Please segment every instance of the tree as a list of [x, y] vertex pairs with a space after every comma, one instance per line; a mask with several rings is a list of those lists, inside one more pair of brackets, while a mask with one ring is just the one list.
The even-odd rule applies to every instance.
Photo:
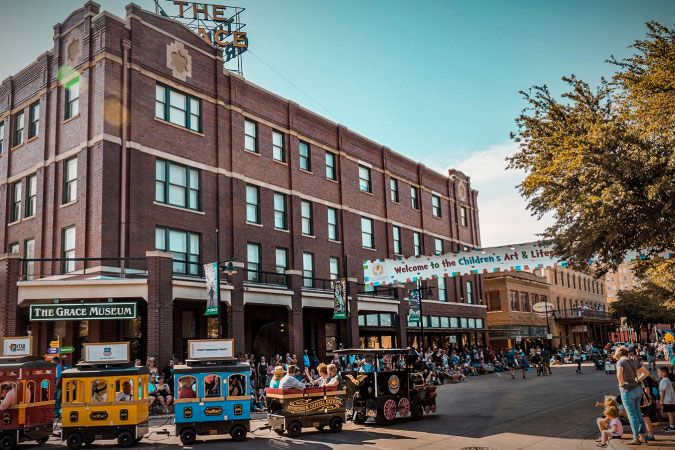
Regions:
[[648, 283], [632, 290], [622, 290], [617, 293], [618, 299], [610, 304], [610, 310], [616, 318], [626, 317], [627, 324], [639, 333], [644, 327], [650, 337], [654, 325], [661, 323], [671, 323], [675, 322], [675, 311], [666, 305], [666, 300], [670, 294], [668, 291], [654, 284]]
[[519, 151], [508, 159], [508, 168], [524, 169], [528, 175], [518, 188], [528, 202], [528, 209], [539, 218], [550, 212], [554, 214], [554, 224], [545, 230], [541, 237], [551, 241], [556, 254], [576, 269], [587, 269], [589, 260], [594, 260], [597, 276], [616, 269], [631, 251], [644, 252], [650, 256], [675, 246], [675, 79], [675, 30], [650, 21], [646, 38], [636, 41], [631, 47], [636, 51], [632, 57], [618, 61], [612, 56], [609, 61], [619, 69], [610, 82], [604, 78], [596, 90], [573, 75], [563, 78], [570, 89], [558, 100], [546, 86], [534, 86], [527, 92], [521, 92], [528, 104], [516, 120], [518, 131], [511, 136], [519, 146]]

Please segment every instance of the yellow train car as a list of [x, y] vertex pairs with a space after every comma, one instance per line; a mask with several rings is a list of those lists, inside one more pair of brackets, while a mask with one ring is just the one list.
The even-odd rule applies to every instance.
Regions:
[[88, 445], [97, 440], [105, 440], [116, 439], [119, 447], [127, 447], [139, 442], [148, 431], [148, 392], [149, 372], [147, 367], [135, 367], [130, 361], [116, 363], [82, 363], [63, 372], [62, 403], [62, 440], [66, 441], [69, 449], [77, 449], [83, 444]]

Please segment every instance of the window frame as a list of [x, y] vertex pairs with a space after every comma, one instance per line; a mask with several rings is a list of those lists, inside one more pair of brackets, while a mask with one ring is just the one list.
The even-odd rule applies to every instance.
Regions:
[[420, 210], [419, 206], [419, 191], [417, 187], [413, 186], [411, 186], [411, 208], [414, 210]]
[[438, 195], [432, 194], [432, 215], [437, 218], [441, 218], [442, 216], [441, 203], [441, 199]]
[[[244, 150], [254, 153], [259, 154], [259, 127], [257, 122], [252, 120], [248, 118], [244, 118]], [[247, 138], [253, 139], [254, 150], [247, 147]], [[256, 134], [252, 135], [248, 134], [247, 129], [247, 125], [253, 124], [253, 132]]]
[[[24, 136], [25, 124], [25, 110], [22, 110], [12, 115], [14, 128], [12, 146], [13, 148], [17, 147], [21, 145], [25, 142]], [[18, 126], [20, 122], [20, 127]]]
[[38, 136], [39, 132], [39, 126], [40, 104], [39, 100], [29, 105], [29, 125], [28, 140]]
[[400, 201], [399, 190], [399, 186], [398, 179], [391, 177], [390, 178], [390, 198], [392, 202], [398, 204]]
[[[65, 92], [64, 98], [65, 104], [64, 119], [67, 120], [75, 117], [79, 115], [79, 100], [81, 92], [80, 85], [80, 77], [76, 75], [73, 79], [64, 84]], [[77, 84], [77, 96], [72, 98], [72, 86]], [[75, 108], [78, 111], [73, 112]]]
[[[302, 264], [303, 280], [303, 287], [308, 288], [315, 288], [315, 281], [314, 283], [315, 276], [315, 257], [314, 253], [310, 252], [303, 252], [302, 254], [303, 260]], [[311, 263], [311, 268], [312, 269], [308, 270], [305, 265], [305, 258], [307, 255], [310, 259]], [[312, 276], [307, 276], [308, 274]]]
[[[26, 195], [25, 218], [34, 217], [36, 213], [37, 199], [37, 174], [35, 173], [26, 177]], [[33, 187], [35, 188], [33, 191]]]
[[[281, 274], [285, 274], [288, 269], [289, 261], [289, 253], [287, 248], [281, 247], [275, 247], [275, 265], [276, 273]], [[280, 252], [283, 252], [284, 260], [284, 266], [279, 266], [279, 258]], [[283, 272], [278, 271], [281, 268], [283, 268]]]
[[[75, 271], [75, 261], [65, 261], [66, 258], [75, 258], [77, 232], [76, 229], [76, 225], [73, 224], [62, 228], [61, 235], [61, 273], [66, 274]], [[72, 229], [74, 234], [73, 239], [73, 249], [66, 249], [65, 245], [66, 243], [66, 234]], [[72, 253], [72, 256], [68, 256], [68, 255]]]
[[[63, 182], [62, 205], [64, 205], [73, 202], [77, 199], [77, 190], [78, 166], [78, 157], [77, 155], [63, 161]], [[75, 177], [72, 179], [70, 179], [70, 174], [69, 165], [71, 161], [75, 161]], [[71, 196], [70, 189], [74, 184], [74, 188], [73, 199]]]
[[[272, 131], [272, 138], [273, 160], [278, 161], [276, 162], [286, 163], [286, 147], [285, 143], [286, 141], [285, 137], [285, 133], [274, 129]], [[275, 145], [275, 139], [276, 135], [281, 136], [281, 146]], [[276, 151], [280, 151], [281, 158], [276, 158]]]
[[21, 179], [11, 184], [11, 193], [10, 216], [10, 223], [17, 222], [21, 220], [22, 205], [22, 181]]
[[[362, 164], [359, 164], [358, 167], [359, 187], [359, 191], [367, 193], [372, 193], [372, 177], [371, 168], [368, 167]], [[365, 177], [361, 175], [364, 173]]]
[[[340, 272], [341, 274], [340, 265], [340, 259], [339, 257], [329, 256], [329, 277], [331, 280], [335, 280], [340, 279]], [[337, 265], [337, 272], [333, 273], [333, 265], [334, 261]]]
[[[187, 276], [201, 276], [202, 269], [201, 265], [203, 252], [201, 250], [203, 246], [201, 233], [159, 225], [155, 227], [155, 249], [175, 254], [172, 260], [172, 273]], [[178, 233], [184, 233], [186, 238], [185, 247], [185, 259], [176, 259], [176, 252], [170, 249], [170, 234], [172, 231]], [[164, 248], [157, 248], [157, 244], [156, 240], [157, 234], [160, 230], [164, 232]], [[192, 236], [196, 236], [198, 244], [198, 253], [194, 253], [192, 247]], [[181, 264], [185, 267], [185, 271], [175, 271], [176, 264]], [[192, 262], [191, 257], [197, 255], [197, 260]]]
[[[177, 163], [161, 158], [156, 158], [155, 171], [155, 183], [156, 187], [155, 194], [155, 201], [159, 203], [179, 208], [188, 209], [194, 211], [202, 211], [201, 196], [202, 178], [201, 170], [183, 164]], [[185, 175], [186, 185], [182, 185], [171, 183], [170, 179], [171, 169], [171, 165], [185, 170]], [[170, 201], [170, 192], [171, 186], [176, 186], [184, 189], [185, 193], [184, 195], [185, 205], [176, 204]], [[157, 186], [158, 182], [162, 184], [164, 200], [157, 199]], [[164, 181], [157, 178], [158, 165], [163, 164]], [[191, 179], [192, 173], [196, 173], [198, 186], [195, 190], [191, 185]], [[192, 192], [196, 192], [197, 196], [196, 207], [192, 207], [190, 196]]]
[[460, 206], [460, 222], [461, 226], [466, 227], [468, 227], [468, 222], [467, 207], [465, 206]]
[[[35, 261], [26, 261], [26, 259], [35, 259], [35, 236], [28, 238], [24, 240], [24, 251], [23, 258], [24, 256], [23, 266], [23, 270], [24, 280], [29, 281], [33, 279]], [[29, 254], [28, 249], [28, 245], [31, 241], [33, 247], [32, 254]]]
[[[300, 139], [298, 146], [299, 152], [299, 166], [300, 170], [311, 173], [312, 172], [311, 163], [311, 147], [309, 143]], [[302, 148], [303, 150], [303, 145], [306, 150], [306, 155], [303, 155]], [[307, 167], [303, 167], [303, 163]]]
[[402, 255], [401, 236], [401, 230], [399, 226], [392, 226], [392, 233], [393, 251], [395, 255]]
[[0, 120], [0, 155], [2, 155], [4, 150], [5, 134], [5, 122], [4, 120]]
[[[203, 106], [200, 98], [170, 87], [162, 83], [156, 82], [155, 99], [155, 118], [164, 122], [198, 133], [203, 133], [203, 123], [202, 116]], [[185, 112], [185, 123], [183, 124], [171, 121], [170, 108], [171, 110], [171, 91], [186, 97], [186, 110], [180, 110]], [[164, 88], [164, 101], [159, 101], [157, 98], [157, 88]], [[195, 115], [192, 111], [192, 101], [194, 100], [198, 103], [199, 113]], [[157, 105], [158, 103], [163, 106], [163, 117], [159, 117], [157, 114]], [[198, 124], [197, 129], [192, 128], [191, 123], [192, 116], [196, 116]]]
[[413, 232], [413, 255], [416, 256], [421, 256], [422, 254], [422, 245], [421, 240], [422, 242], [421, 236], [419, 232]]
[[[328, 238], [330, 241], [339, 242], [340, 238], [339, 233], [339, 214], [337, 208], [327, 207], [327, 222]], [[331, 223], [331, 213], [335, 214], [334, 215], [334, 223]]]
[[[274, 229], [281, 230], [288, 231], [287, 209], [288, 211], [287, 202], [287, 198], [286, 194], [275, 192], [273, 194], [274, 224]], [[277, 209], [277, 199], [280, 198], [283, 204], [283, 209]], [[277, 217], [281, 217], [282, 225], [281, 227], [277, 226]]]
[[[434, 244], [434, 250], [435, 256], [443, 255], [444, 251], [444, 243], [442, 239], [436, 238], [435, 237]], [[440, 252], [438, 245], [440, 242]]]
[[[337, 181], [337, 176], [336, 157], [335, 153], [326, 150], [325, 164], [326, 162], [326, 179], [334, 181]], [[332, 164], [329, 164], [329, 155], [332, 162]], [[330, 174], [328, 173], [330, 168]]]
[[[301, 200], [301, 234], [304, 236], [315, 236], [314, 232], [313, 221], [313, 203], [309, 201], [305, 200]], [[303, 206], [308, 205], [308, 209], [309, 215], [305, 217], [305, 212]], [[305, 232], [305, 224], [307, 224], [308, 232]]]
[[[447, 287], [445, 277], [439, 277], [438, 280], [438, 300], [440, 301], [447, 302]], [[443, 293], [441, 296], [441, 292]]]
[[[260, 190], [259, 186], [254, 185], [250, 184], [246, 184], [245, 187], [246, 214], [246, 223], [256, 224], [261, 225], [260, 197]], [[256, 198], [254, 203], [249, 203], [249, 188], [255, 191]], [[251, 206], [255, 212], [255, 220], [249, 220], [249, 211], [251, 210]]]
[[[374, 234], [374, 228], [373, 219], [361, 216], [361, 232], [362, 244], [361, 242], [363, 248], [371, 249], [375, 249]], [[364, 223], [369, 224], [370, 232], [364, 231]], [[367, 236], [370, 240], [370, 245], [367, 245], [364, 239]]]
[[[246, 264], [247, 274], [246, 281], [251, 282], [259, 282], [262, 269], [262, 247], [260, 243], [251, 242], [247, 242], [246, 250], [247, 250]], [[251, 255], [249, 250], [254, 249], [257, 256], [257, 261], [252, 262], [250, 257]], [[253, 264], [255, 267], [251, 268]]]

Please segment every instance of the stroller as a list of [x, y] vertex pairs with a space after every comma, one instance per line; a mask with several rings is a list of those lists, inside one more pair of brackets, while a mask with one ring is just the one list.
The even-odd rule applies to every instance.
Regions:
[[605, 360], [602, 358], [597, 358], [595, 361], [595, 366], [596, 370], [605, 370]]

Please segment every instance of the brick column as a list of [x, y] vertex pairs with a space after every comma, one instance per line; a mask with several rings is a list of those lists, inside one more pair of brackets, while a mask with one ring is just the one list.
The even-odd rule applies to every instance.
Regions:
[[398, 302], [398, 313], [397, 330], [398, 348], [407, 348], [407, 310], [408, 308], [406, 304], [407, 302], [405, 298], [405, 289], [401, 287], [397, 287], [395, 291], [395, 297]]
[[[244, 285], [243, 285], [245, 274], [242, 267], [237, 264], [237, 272], [231, 276], [231, 282], [233, 286], [231, 293], [231, 304], [227, 311], [227, 333], [224, 335], [228, 338], [234, 339], [234, 353], [235, 357], [246, 352], [245, 330], [245, 317], [244, 294]], [[222, 302], [221, 307], [224, 308], [226, 304]]]
[[357, 278], [347, 278], [349, 297], [348, 295], [349, 307], [349, 316], [347, 325], [350, 329], [350, 342], [345, 344], [345, 348], [359, 348], [359, 330], [358, 317], [359, 313], [358, 298], [358, 293]]
[[172, 253], [159, 251], [146, 251], [148, 278], [147, 286], [148, 290], [147, 313], [147, 355], [156, 357], [157, 367], [163, 367], [168, 364], [168, 360], [172, 357], [174, 332], [173, 327], [172, 281], [173, 277]]
[[19, 281], [21, 269], [21, 262], [18, 254], [2, 254], [0, 257], [0, 336], [9, 337], [16, 336], [18, 329], [18, 289], [17, 282]]
[[289, 288], [293, 290], [291, 309], [288, 314], [289, 322], [289, 352], [297, 357], [298, 366], [302, 367], [304, 364], [303, 353], [304, 355], [304, 328], [302, 304], [302, 289], [303, 283], [302, 272], [297, 270], [287, 270], [289, 284]]

